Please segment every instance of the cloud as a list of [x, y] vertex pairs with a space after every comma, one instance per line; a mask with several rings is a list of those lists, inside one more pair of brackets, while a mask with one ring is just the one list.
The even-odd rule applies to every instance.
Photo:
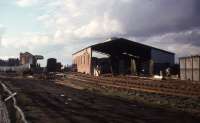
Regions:
[[5, 28], [6, 29], [4, 25], [0, 24], [0, 35], [1, 35], [5, 32]]
[[100, 17], [96, 18], [90, 22], [88, 24], [81, 27], [74, 32], [77, 37], [83, 38], [87, 38], [92, 37], [90, 38], [99, 37], [108, 37], [112, 35], [122, 35], [123, 33], [123, 29], [120, 22], [118, 22], [118, 20], [111, 18], [107, 15], [102, 16], [104, 17]]
[[196, 46], [200, 46], [200, 29], [190, 29], [192, 30], [188, 30], [180, 32], [176, 32], [168, 33], [158, 36], [158, 35], [147, 38], [147, 41], [150, 42], [154, 43], [154, 42], [162, 44], [163, 43], [165, 43], [174, 44], [172, 43], [181, 44], [179, 45], [184, 44], [188, 44]]
[[145, 0], [136, 0], [129, 2], [128, 5], [119, 3], [114, 6], [111, 11], [111, 15], [118, 18], [119, 21], [123, 23], [127, 33], [125, 34], [128, 36], [148, 36], [159, 35], [171, 32], [178, 32], [184, 30], [186, 30], [200, 26], [199, 19], [200, 21], [200, 14], [198, 13], [197, 12], [198, 8], [196, 4], [200, 4], [196, 2], [198, 1], [196, 0], [183, 0], [179, 1], [169, 0], [165, 1], [165, 0], [154, 0], [149, 1]]
[[[55, 54], [60, 50], [59, 54], [60, 53], [65, 49], [61, 48], [64, 46], [62, 45], [58, 45], [55, 41], [54, 43], [53, 38], [52, 36], [48, 34], [36, 33], [29, 33], [25, 32], [27, 33], [17, 34], [19, 35], [10, 37], [8, 36], [4, 36], [2, 39], [2, 41], [0, 51], [0, 58], [4, 58], [3, 59], [12, 57], [19, 57], [19, 53], [22, 52], [27, 52], [27, 51], [33, 54], [35, 54], [44, 55], [45, 59], [41, 62], [43, 66], [45, 66], [47, 57], [48, 58], [51, 57], [55, 57], [60, 59], [63, 56], [61, 55]], [[66, 59], [62, 61], [64, 61], [71, 62]]]
[[0, 47], [2, 42], [2, 37], [4, 33], [6, 28], [5, 27], [4, 25], [0, 24]]
[[[61, 52], [61, 54], [71, 54], [77, 50], [91, 44], [98, 42], [98, 40], [103, 41], [107, 38], [115, 36], [123, 37], [133, 39], [136, 41], [172, 51], [178, 54], [178, 56], [186, 54], [189, 52], [182, 52], [190, 49], [189, 54], [193, 54], [200, 53], [198, 49], [200, 45], [199, 41], [200, 37], [200, 0], [55, 0], [17, 0], [18, 5], [24, 7], [29, 7], [33, 5], [42, 13], [36, 18], [37, 22], [43, 25], [48, 31], [43, 33], [46, 35], [29, 36], [34, 38], [27, 38], [27, 36], [21, 36], [22, 40], [18, 39], [20, 45], [24, 45], [33, 44], [29, 47], [33, 47], [38, 50], [37, 40], [41, 40], [43, 47], [51, 49], [50, 43], [56, 46], [60, 45], [64, 47], [57, 50], [57, 52]], [[63, 57], [67, 57], [68, 61], [70, 61], [70, 55], [62, 55]], [[3, 45], [6, 45], [5, 41]], [[182, 48], [175, 48], [180, 47]]]
[[[74, 0], [61, 0], [56, 2], [52, 1], [45, 5], [44, 6], [45, 14], [39, 17], [38, 20], [42, 22], [46, 27], [50, 27], [55, 29], [55, 33], [61, 32], [65, 35], [70, 35], [67, 38], [76, 36], [76, 38], [91, 37], [91, 38], [100, 36], [109, 37], [114, 35], [127, 36], [127, 37], [132, 36], [140, 37], [147, 36], [161, 35], [166, 33], [177, 32], [190, 29], [195, 28], [200, 26], [200, 14], [198, 5], [200, 5], [200, 1], [199, 3], [198, 0], [184, 0], [178, 1], [170, 0], [166, 1], [162, 0], [149, 1], [145, 0], [133, 0], [135, 1], [128, 0], [97, 0], [93, 1], [87, 0], [88, 1]], [[51, 10], [53, 13], [52, 15]]]
[[31, 49], [39, 46], [44, 46], [49, 44], [49, 43], [53, 44], [52, 38], [53, 39], [50, 35], [46, 34], [36, 33], [29, 33], [25, 32], [27, 33], [23, 33], [16, 36], [10, 37], [4, 37], [2, 40], [2, 46], [4, 47], [8, 47], [12, 46], [12, 47], [16, 48], [20, 47], [21, 48]]
[[39, 0], [16, 0], [16, 4], [21, 7], [28, 7], [33, 5], [39, 2], [37, 1]]
[[148, 37], [149, 38], [140, 38], [136, 39], [146, 44], [160, 48], [176, 53], [176, 58], [181, 57], [189, 55], [193, 55], [200, 54], [200, 29], [191, 29], [193, 30], [189, 30], [176, 33], [177, 32], [168, 33], [164, 34], [164, 35]]
[[[104, 13], [104, 9], [103, 5], [107, 2], [105, 0], [101, 1], [95, 1], [67, 0], [63, 0], [65, 1], [53, 2], [48, 4], [43, 8], [48, 7], [45, 9], [46, 13], [45, 14], [38, 17], [37, 20], [41, 22], [48, 28], [54, 28], [55, 30], [55, 38], [60, 40], [71, 39], [79, 39], [90, 38], [109, 37], [113, 35], [122, 35], [124, 32], [122, 23], [116, 18], [112, 16], [106, 10]], [[53, 14], [50, 12], [48, 12], [52, 10], [56, 10]], [[102, 10], [101, 12], [99, 9], [100, 7]], [[127, 2], [127, 1], [122, 0], [122, 1]], [[114, 2], [111, 0], [112, 2], [110, 4]], [[102, 4], [102, 9], [101, 7]], [[51, 9], [48, 8], [50, 7]]]

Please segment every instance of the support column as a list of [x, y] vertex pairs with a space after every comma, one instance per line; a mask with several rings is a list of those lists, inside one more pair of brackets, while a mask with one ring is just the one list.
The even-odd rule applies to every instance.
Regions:
[[149, 62], [149, 74], [152, 75], [154, 74], [154, 61], [151, 59]]

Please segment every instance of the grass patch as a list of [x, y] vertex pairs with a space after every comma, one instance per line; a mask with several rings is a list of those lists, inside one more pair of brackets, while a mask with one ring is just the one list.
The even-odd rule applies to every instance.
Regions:
[[135, 101], [153, 107], [171, 109], [192, 113], [193, 113], [196, 115], [200, 116], [200, 98], [194, 98], [180, 97], [174, 96], [162, 95], [158, 94], [141, 92], [135, 91], [127, 92], [129, 91], [121, 91], [114, 89], [107, 88], [103, 87], [104, 88], [99, 88], [92, 86], [83, 86], [86, 88], [84, 89], [93, 93], [103, 94], [103, 95], [112, 97], [117, 98], [119, 98], [131, 101]]

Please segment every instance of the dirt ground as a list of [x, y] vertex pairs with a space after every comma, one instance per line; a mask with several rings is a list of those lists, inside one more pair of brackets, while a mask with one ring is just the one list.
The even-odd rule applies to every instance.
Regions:
[[16, 97], [19, 106], [21, 107], [25, 114], [27, 119], [30, 123], [200, 123], [200, 118], [196, 117], [184, 112], [175, 111], [171, 109], [168, 109], [151, 106], [132, 101], [129, 101], [121, 98], [113, 97], [102, 95], [98, 93], [93, 93], [84, 89], [80, 87], [75, 87], [69, 84], [68, 86], [51, 81], [38, 80], [28, 79], [4, 79], [3, 82], [14, 92], [18, 93]]

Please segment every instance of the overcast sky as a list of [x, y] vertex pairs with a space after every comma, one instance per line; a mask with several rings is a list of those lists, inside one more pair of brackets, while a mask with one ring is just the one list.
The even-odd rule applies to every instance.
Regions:
[[200, 0], [0, 0], [0, 57], [4, 59], [10, 57], [18, 57], [20, 52], [28, 51], [34, 54], [42, 54], [45, 58], [54, 57], [65, 64], [70, 64], [72, 60], [72, 53], [89, 45], [96, 43], [105, 41], [108, 37], [122, 37], [163, 49], [176, 53], [176, 57], [194, 54], [200, 54]]

